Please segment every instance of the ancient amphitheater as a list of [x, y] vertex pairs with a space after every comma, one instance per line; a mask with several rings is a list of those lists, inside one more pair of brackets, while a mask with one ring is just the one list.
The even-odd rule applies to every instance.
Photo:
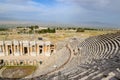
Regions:
[[[46, 73], [42, 74], [39, 73], [39, 71], [34, 73], [32, 76], [33, 77], [26, 77], [19, 80], [120, 80], [120, 32], [115, 32], [117, 33], [111, 33], [98, 36], [90, 37], [86, 39], [76, 38], [72, 38], [63, 42], [57, 43], [60, 45], [56, 47], [56, 52], [57, 57], [61, 57], [56, 59], [55, 58], [57, 67], [54, 64], [55, 69], [51, 69], [51, 67]], [[57, 53], [61, 53], [59, 54], [57, 54]], [[3, 78], [0, 79], [3, 80]], [[12, 78], [11, 80], [13, 80]]]

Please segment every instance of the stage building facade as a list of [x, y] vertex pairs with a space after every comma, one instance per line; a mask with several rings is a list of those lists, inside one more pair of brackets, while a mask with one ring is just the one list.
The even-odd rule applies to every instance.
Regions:
[[28, 56], [38, 56], [42, 54], [46, 55], [44, 56], [49, 56], [53, 53], [55, 52], [55, 44], [51, 43], [53, 42], [47, 41], [26, 41], [28, 40], [24, 41], [20, 41], [15, 40], [11, 41], [0, 41], [0, 56], [11, 56], [9, 55], [18, 56], [25, 56], [23, 55]]

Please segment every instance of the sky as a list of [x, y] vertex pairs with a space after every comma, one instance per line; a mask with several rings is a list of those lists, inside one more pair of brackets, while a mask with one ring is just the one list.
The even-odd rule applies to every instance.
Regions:
[[29, 21], [33, 22], [48, 23], [71, 24], [89, 23], [95, 22], [98, 23], [102, 23], [115, 24], [120, 25], [120, 0], [0, 0], [0, 21]]

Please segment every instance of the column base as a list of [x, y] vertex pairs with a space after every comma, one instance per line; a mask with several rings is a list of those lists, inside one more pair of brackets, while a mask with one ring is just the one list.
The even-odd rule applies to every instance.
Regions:
[[0, 56], [5, 56], [5, 54], [4, 53], [0, 53]]
[[31, 56], [36, 56], [36, 53], [32, 52], [34, 53], [30, 53]]
[[51, 53], [47, 52], [46, 51], [45, 56], [49, 56], [48, 57], [51, 55], [49, 54]]
[[20, 56], [20, 54], [19, 53], [15, 53], [14, 56]]

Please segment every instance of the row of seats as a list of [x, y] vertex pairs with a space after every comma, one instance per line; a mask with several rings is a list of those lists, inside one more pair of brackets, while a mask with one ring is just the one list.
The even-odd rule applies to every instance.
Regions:
[[[116, 33], [109, 34], [93, 37], [91, 37], [82, 42], [78, 47], [80, 49], [79, 54], [80, 56], [81, 54], [80, 60], [84, 61], [84, 63], [79, 63], [79, 66], [78, 66], [80, 70], [77, 70], [79, 71], [72, 74], [73, 75], [71, 78], [71, 73], [69, 76], [68, 74], [68, 79], [71, 80], [98, 80], [102, 79], [104, 80], [105, 77], [109, 77], [109, 79], [113, 79], [114, 78], [115, 80], [119, 80], [120, 78], [120, 72], [117, 71], [118, 68], [119, 70], [119, 62], [120, 58], [115, 58], [118, 57], [120, 54], [120, 32]], [[112, 76], [108, 74], [113, 73], [112, 77], [109, 76]], [[85, 71], [83, 71], [81, 73], [81, 69]], [[116, 62], [117, 60], [117, 64]]]
[[[67, 68], [69, 68], [60, 72], [62, 73], [60, 74], [56, 73], [53, 75], [48, 77], [50, 78], [44, 78], [47, 80], [93, 80], [110, 79], [119, 80], [120, 78], [120, 72], [119, 68], [120, 64], [120, 57], [118, 57], [120, 54], [120, 32], [118, 32], [116, 33], [106, 34], [98, 36], [92, 37], [85, 39], [83, 42], [79, 43], [81, 42], [72, 41], [75, 43], [71, 43], [71, 46], [73, 46], [73, 50], [76, 50], [74, 49], [78, 48], [78, 53], [75, 58], [74, 56], [73, 58], [73, 62], [72, 60], [70, 64], [68, 64]], [[72, 63], [76, 63], [76, 65], [69, 65], [72, 64], [74, 64]], [[76, 46], [74, 46], [78, 44], [80, 45]], [[77, 63], [75, 62], [78, 61]]]
[[[119, 69], [120, 63], [119, 64], [120, 60], [120, 56], [119, 58], [120, 52], [120, 32], [115, 33], [102, 35], [101, 36], [91, 37], [82, 42], [78, 47], [80, 50], [79, 54], [82, 55], [81, 60], [85, 61], [82, 65], [80, 62], [79, 67], [87, 69], [85, 70], [80, 73], [75, 75], [76, 76], [70, 77], [67, 79], [69, 80], [79, 80], [77, 79], [82, 80], [99, 80], [103, 79], [104, 80], [104, 79], [109, 80], [109, 79], [118, 80], [120, 79], [120, 71], [116, 70]], [[114, 75], [111, 75], [112, 74]]]
[[[34, 77], [33, 80], [120, 80], [120, 61], [120, 32], [116, 32], [118, 33], [111, 33], [98, 36], [90, 37], [81, 42], [77, 39], [73, 39], [73, 40], [68, 42], [71, 46], [73, 50], [73, 52], [77, 50], [77, 56], [76, 54], [67, 65], [65, 65], [63, 69], [58, 72], [55, 73], [51, 75], [47, 75], [43, 76]], [[32, 79], [28, 79], [26, 80], [30, 80]]]

